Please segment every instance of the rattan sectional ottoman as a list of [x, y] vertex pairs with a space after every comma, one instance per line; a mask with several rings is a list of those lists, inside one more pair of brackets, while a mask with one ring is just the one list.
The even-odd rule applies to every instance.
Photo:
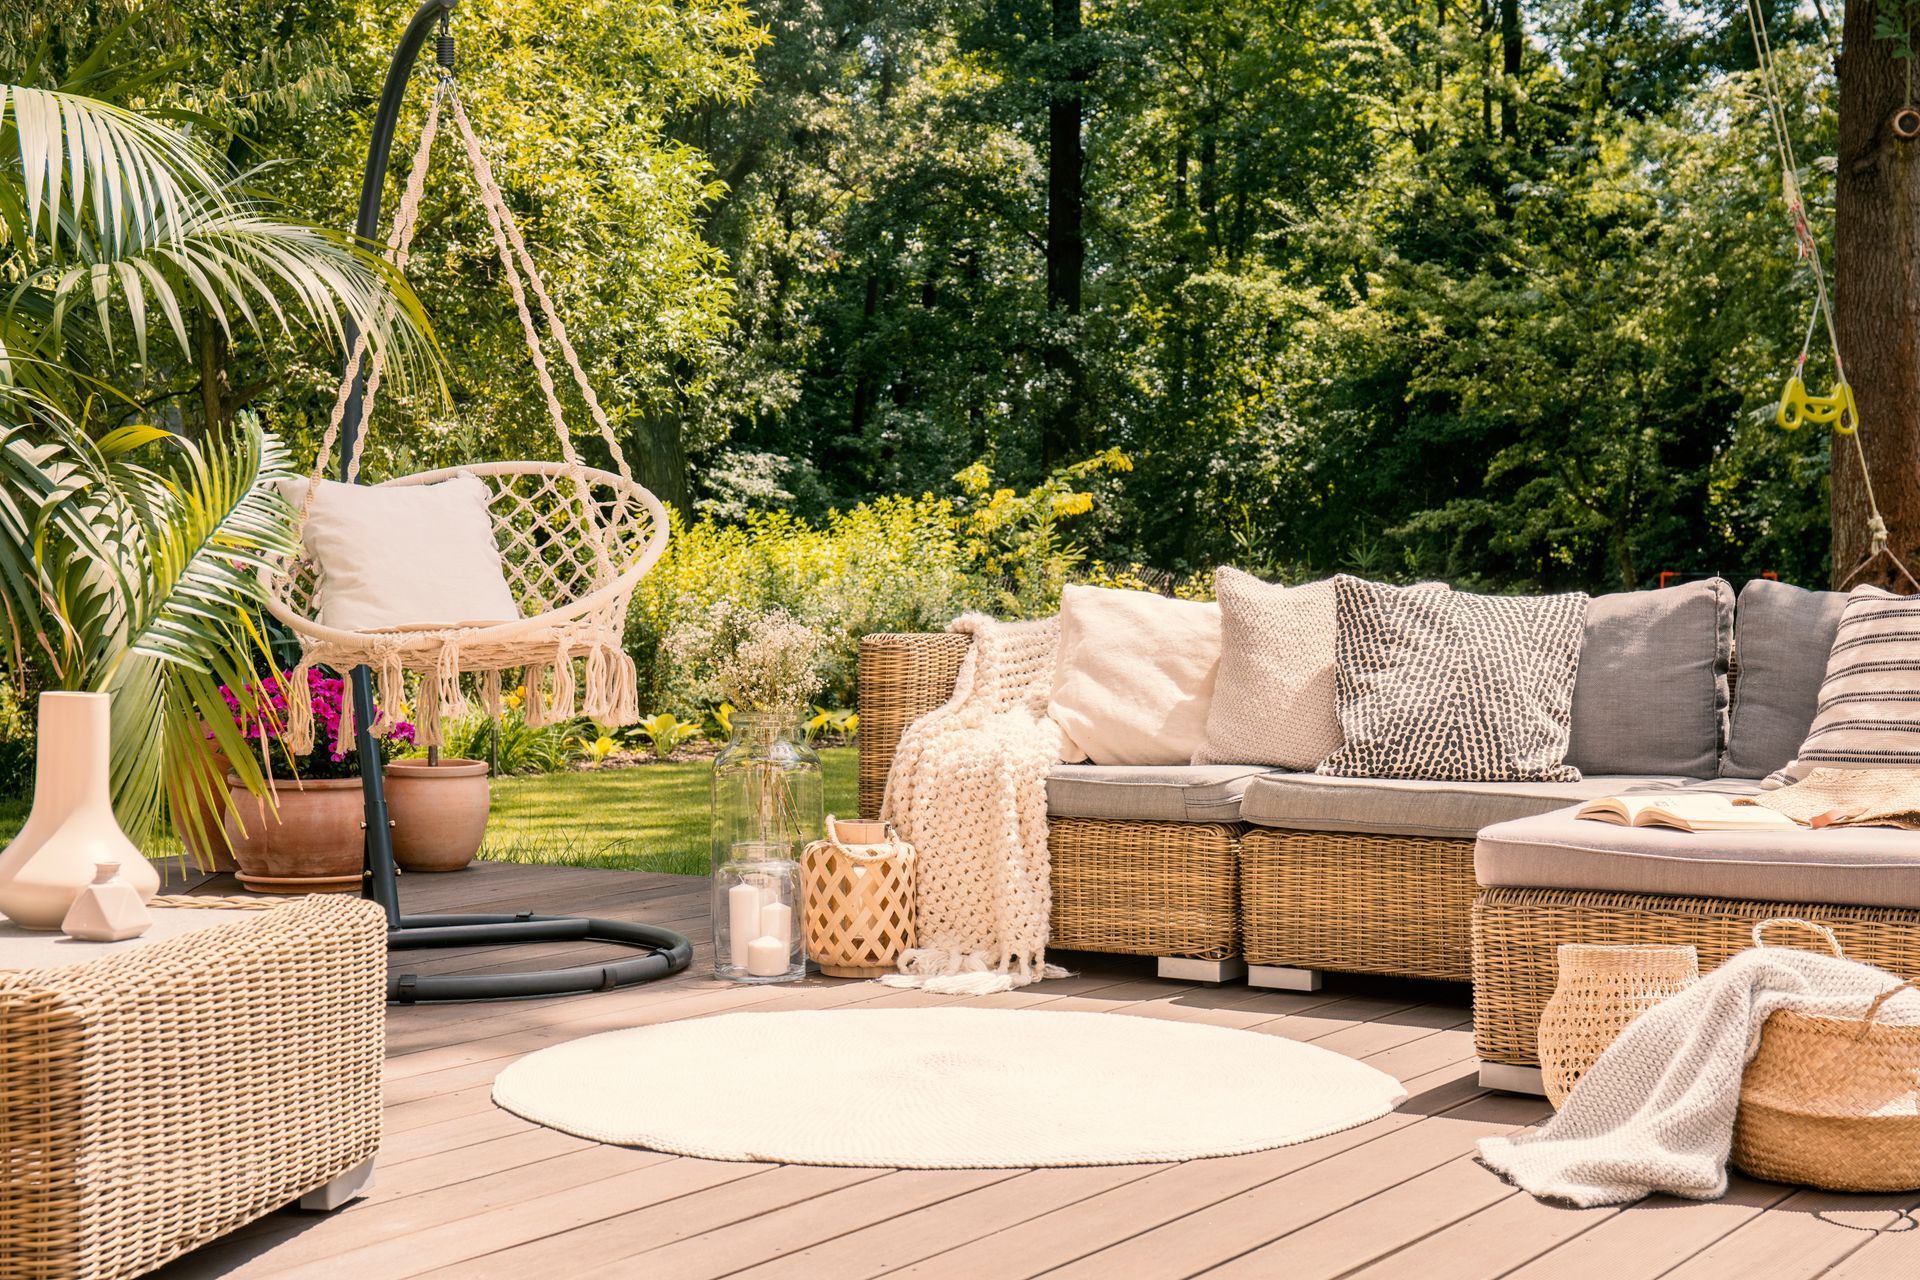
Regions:
[[[364, 1183], [379, 1143], [384, 1023], [386, 921], [376, 903], [317, 895], [262, 910], [218, 913], [222, 922], [76, 964], [0, 971], [0, 1280], [114, 1280], [146, 1274], [170, 1260], [295, 1200], [329, 1209]], [[181, 908], [168, 915], [215, 918], [211, 912]]]

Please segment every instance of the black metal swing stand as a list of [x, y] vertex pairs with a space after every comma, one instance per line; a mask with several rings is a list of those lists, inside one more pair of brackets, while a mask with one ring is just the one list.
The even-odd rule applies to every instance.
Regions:
[[[401, 915], [384, 781], [380, 769], [363, 769], [365, 896], [381, 905], [389, 920], [389, 950], [591, 941], [630, 947], [644, 953], [619, 960], [551, 969], [475, 975], [389, 975], [388, 999], [400, 1003], [554, 996], [607, 990], [657, 979], [684, 970], [691, 962], [691, 945], [685, 937], [661, 928], [624, 921], [527, 913]], [[458, 0], [424, 0], [407, 27], [387, 73], [369, 147], [356, 227], [357, 236], [369, 244], [377, 237], [384, 183], [397, 119], [415, 63], [429, 36], [438, 30], [437, 59], [442, 75], [452, 74], [453, 41], [447, 22]], [[375, 720], [371, 674], [365, 665], [350, 673], [357, 713], [356, 744], [362, 761], [378, 759], [378, 746], [370, 727]], [[341, 474], [344, 480], [355, 439], [364, 426], [364, 374], [356, 370], [340, 439]], [[358, 335], [348, 332], [347, 349], [352, 350]]]

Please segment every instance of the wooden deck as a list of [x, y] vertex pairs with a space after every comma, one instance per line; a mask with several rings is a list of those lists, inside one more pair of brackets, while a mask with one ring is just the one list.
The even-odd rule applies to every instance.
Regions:
[[[1573, 1211], [1544, 1206], [1506, 1186], [1470, 1159], [1475, 1140], [1542, 1119], [1544, 1103], [1478, 1090], [1463, 988], [1352, 982], [1309, 996], [1158, 982], [1144, 963], [1081, 956], [1080, 975], [977, 1003], [1207, 1022], [1309, 1041], [1366, 1061], [1403, 1079], [1411, 1098], [1397, 1113], [1342, 1134], [1260, 1154], [1171, 1165], [1028, 1171], [887, 1171], [706, 1162], [596, 1144], [532, 1125], [491, 1106], [494, 1074], [524, 1052], [597, 1031], [734, 1010], [917, 1005], [943, 1001], [870, 984], [814, 980], [794, 987], [732, 988], [708, 977], [706, 881], [656, 875], [488, 864], [453, 876], [410, 876], [402, 886], [410, 910], [579, 910], [668, 924], [699, 942], [691, 972], [658, 985], [561, 1000], [392, 1009], [389, 1016], [385, 1139], [375, 1193], [333, 1216], [281, 1212], [163, 1269], [162, 1277], [486, 1278], [909, 1277], [982, 1280], [1043, 1275], [1103, 1280], [1189, 1276], [1523, 1278], [1860, 1280], [1920, 1276], [1920, 1194], [1846, 1198], [1737, 1179], [1728, 1197], [1712, 1205], [1654, 1199], [1624, 1210]], [[555, 947], [408, 955], [417, 971], [472, 971], [586, 950]], [[219, 878], [198, 891], [232, 891]]]

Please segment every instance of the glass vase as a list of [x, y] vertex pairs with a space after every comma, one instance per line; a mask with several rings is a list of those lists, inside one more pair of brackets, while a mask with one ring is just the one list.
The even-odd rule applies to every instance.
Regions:
[[719, 977], [751, 983], [793, 980], [805, 975], [805, 957], [801, 924], [799, 857], [802, 850], [821, 835], [824, 825], [824, 785], [819, 757], [804, 741], [797, 713], [734, 713], [729, 743], [714, 760], [711, 789], [712, 917], [715, 974]]

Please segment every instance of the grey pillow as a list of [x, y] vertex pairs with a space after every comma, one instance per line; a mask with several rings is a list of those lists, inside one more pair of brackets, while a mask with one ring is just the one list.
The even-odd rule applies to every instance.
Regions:
[[1343, 575], [1334, 579], [1336, 608], [1336, 701], [1345, 743], [1317, 768], [1320, 774], [1450, 781], [1577, 781], [1581, 774], [1564, 762], [1587, 598], [1583, 593], [1543, 597], [1505, 597], [1386, 586]]
[[1795, 757], [1813, 722], [1826, 663], [1848, 598], [1845, 593], [1809, 590], [1758, 578], [1741, 589], [1736, 614], [1736, 652], [1738, 669], [1728, 749], [1719, 770], [1722, 777], [1763, 778], [1784, 767]]
[[1716, 578], [1661, 590], [1601, 595], [1589, 600], [1578, 676], [1573, 695], [1571, 740], [1566, 761], [1586, 774], [1715, 777], [1728, 734], [1728, 667], [1733, 641], [1735, 598], [1729, 582]]

